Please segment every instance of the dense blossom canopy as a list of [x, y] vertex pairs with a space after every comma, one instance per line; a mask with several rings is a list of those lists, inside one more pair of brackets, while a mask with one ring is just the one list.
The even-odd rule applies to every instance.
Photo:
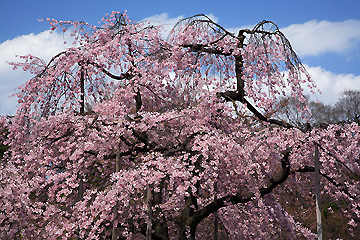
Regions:
[[334, 198], [346, 202], [343, 209], [348, 218], [350, 231], [356, 228], [360, 217], [359, 186], [359, 150], [360, 129], [357, 123], [346, 123], [319, 128], [310, 126], [302, 131], [283, 120], [273, 118], [280, 107], [278, 98], [297, 98], [299, 112], [306, 118], [308, 112], [304, 90], [317, 91], [314, 83], [293, 51], [289, 42], [273, 22], [262, 21], [252, 29], [244, 29], [235, 34], [228, 31], [204, 15], [197, 15], [179, 22], [166, 39], [162, 37], [162, 28], [145, 22], [135, 23], [124, 13], [114, 12], [102, 20], [102, 25], [98, 27], [82, 22], [49, 20], [53, 31], [59, 28], [65, 32], [70, 32], [73, 46], [55, 56], [47, 63], [35, 56], [25, 56], [22, 63], [12, 63], [14, 67], [33, 73], [34, 77], [21, 86], [18, 94], [19, 108], [15, 117], [1, 119], [2, 128], [8, 132], [3, 142], [11, 148], [0, 162], [0, 238], [49, 239], [140, 239], [150, 235], [154, 239], [207, 239], [216, 233], [229, 239], [250, 238], [266, 239], [287, 236], [292, 239], [299, 234], [312, 239], [314, 234], [290, 215], [284, 208], [274, 191], [280, 187], [309, 194], [303, 187], [304, 176], [313, 178], [315, 145], [319, 147], [323, 189]]

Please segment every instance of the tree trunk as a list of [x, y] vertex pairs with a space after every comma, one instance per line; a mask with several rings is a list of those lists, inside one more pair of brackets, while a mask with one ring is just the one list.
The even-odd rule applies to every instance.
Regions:
[[[244, 91], [245, 83], [243, 77], [243, 59], [241, 54], [235, 56], [235, 70], [237, 82], [237, 92], [240, 96], [241, 100], [239, 101], [244, 102], [244, 97], [245, 93]], [[238, 48], [242, 49], [243, 47], [243, 43], [245, 38], [244, 33], [243, 31], [239, 31], [238, 37], [239, 42], [237, 46]]]

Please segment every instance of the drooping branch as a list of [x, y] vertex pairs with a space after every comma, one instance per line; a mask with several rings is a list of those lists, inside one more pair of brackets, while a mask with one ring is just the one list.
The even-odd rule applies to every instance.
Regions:
[[[218, 96], [224, 97], [226, 101], [239, 101], [244, 104], [245, 104], [249, 111], [251, 111], [259, 120], [287, 128], [294, 128], [294, 126], [289, 123], [280, 120], [274, 119], [268, 119], [261, 113], [245, 98], [246, 94], [244, 88], [245, 90], [245, 82], [243, 78], [244, 74], [243, 69], [244, 68], [243, 64], [243, 58], [241, 54], [233, 55], [235, 64], [236, 84], [236, 91], [229, 91], [218, 93]], [[239, 50], [244, 48], [245, 33], [252, 36], [256, 34], [261, 34], [262, 36], [271, 35], [279, 35], [284, 46], [284, 51], [290, 53], [285, 55], [290, 58], [288, 62], [294, 69], [297, 66], [301, 66], [301, 63], [297, 56], [293, 51], [289, 42], [284, 36], [274, 23], [268, 21], [264, 21], [255, 26], [253, 30], [246, 29], [240, 30], [238, 35], [236, 38], [238, 42], [237, 47]], [[183, 44], [182, 47], [187, 48], [194, 52], [201, 52], [218, 55], [225, 56], [232, 56], [235, 49], [230, 49], [227, 53], [220, 49], [208, 46], [207, 44]], [[271, 24], [276, 27], [274, 31], [267, 31], [263, 29], [265, 24]], [[194, 21], [200, 21], [195, 19]], [[233, 34], [231, 36], [235, 38]]]
[[295, 69], [299, 67], [303, 67], [301, 61], [293, 49], [291, 44], [290, 42], [280, 30], [279, 28], [274, 22], [266, 20], [264, 20], [260, 22], [251, 30], [247, 29], [243, 30], [244, 31], [248, 34], [250, 35], [250, 41], [261, 42], [263, 42], [264, 38], [264, 36], [270, 36], [275, 35], [279, 37], [282, 43], [283, 49], [283, 51], [287, 53], [286, 55], [287, 61], [284, 63], [287, 64], [289, 68], [290, 67]]
[[[199, 14], [185, 19], [181, 21], [175, 26], [173, 30], [186, 31], [187, 28], [191, 26], [204, 31], [215, 37], [216, 40], [206, 43], [198, 42], [196, 40], [190, 44], [186, 43], [181, 46], [197, 53], [205, 53], [233, 58], [234, 62], [236, 79], [236, 91], [226, 91], [217, 95], [224, 97], [226, 101], [239, 101], [244, 104], [245, 104], [249, 111], [251, 112], [261, 121], [287, 128], [295, 128], [295, 126], [282, 120], [274, 119], [270, 119], [266, 117], [251, 104], [246, 98], [244, 72], [244, 57], [242, 53], [234, 54], [236, 49], [245, 49], [245, 47], [251, 44], [260, 49], [265, 48], [264, 53], [267, 57], [270, 53], [267, 49], [267, 41], [271, 42], [275, 41], [276, 45], [280, 45], [279, 49], [282, 51], [285, 58], [282, 63], [284, 67], [284, 71], [288, 71], [292, 74], [297, 75], [305, 74], [307, 78], [311, 78], [302, 65], [301, 61], [293, 50], [289, 41], [274, 22], [265, 20], [258, 23], [252, 30], [248, 29], [241, 29], [237, 36], [229, 32], [203, 14]], [[229, 35], [238, 44], [224, 52], [219, 42]], [[184, 25], [187, 26], [183, 29], [178, 26]], [[269, 65], [269, 69], [274, 66]]]
[[[196, 14], [196, 15], [186, 18], [183, 19], [176, 23], [176, 24], [173, 29], [173, 31], [182, 25], [186, 25], [187, 27], [191, 26], [195, 26], [206, 27], [214, 31], [215, 32], [221, 32], [223, 35], [220, 39], [224, 38], [226, 36], [230, 36], [234, 37], [234, 34], [230, 32], [220, 25], [204, 14]], [[216, 42], [211, 42], [214, 43]]]

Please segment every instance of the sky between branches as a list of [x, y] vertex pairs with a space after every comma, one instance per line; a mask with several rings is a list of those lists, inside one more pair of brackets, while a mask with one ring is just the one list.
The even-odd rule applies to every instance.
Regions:
[[70, 45], [64, 45], [64, 40], [69, 42], [69, 37], [60, 33], [49, 34], [49, 26], [46, 21], [38, 23], [38, 19], [54, 18], [60, 20], [82, 20], [95, 25], [107, 12], [127, 10], [129, 17], [136, 21], [148, 20], [155, 24], [162, 24], [166, 29], [170, 29], [179, 19], [201, 13], [207, 14], [214, 20], [229, 30], [235, 32], [241, 28], [250, 28], [263, 19], [274, 21], [286, 35], [319, 87], [322, 93], [312, 98], [328, 103], [335, 103], [340, 92], [347, 89], [360, 89], [360, 2], [356, 0], [287, 1], [283, 0], [272, 3], [272, 1], [217, 1], [213, 0], [203, 1], [119, 1], [113, 0], [99, 1], [87, 0], [72, 1], [66, 0], [57, 2], [41, 0], [28, 1], [26, 0], [14, 1], [2, 0], [0, 6], [0, 114], [14, 114], [16, 110], [16, 99], [8, 96], [16, 92], [16, 88], [32, 76], [13, 70], [5, 61], [17, 61], [14, 55], [24, 55], [30, 53], [47, 60]]

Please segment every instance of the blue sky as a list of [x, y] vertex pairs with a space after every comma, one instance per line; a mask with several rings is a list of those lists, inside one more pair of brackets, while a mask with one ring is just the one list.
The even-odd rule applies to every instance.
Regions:
[[53, 55], [64, 48], [61, 44], [61, 36], [49, 36], [46, 31], [50, 28], [46, 21], [38, 23], [38, 19], [54, 18], [60, 20], [82, 20], [96, 25], [100, 18], [112, 11], [122, 11], [127, 10], [129, 17], [138, 22], [148, 17], [155, 22], [161, 22], [169, 26], [182, 17], [187, 17], [199, 13], [211, 14], [217, 22], [229, 30], [235, 30], [245, 26], [249, 27], [264, 19], [274, 21], [288, 37], [301, 58], [314, 78], [323, 94], [316, 98], [327, 103], [332, 103], [336, 102], [339, 92], [346, 89], [360, 89], [360, 0], [332, 0], [272, 1], [268, 0], [258, 1], [225, 0], [219, 1], [208, 0], [204, 1], [189, 0], [177, 1], [126, 1], [120, 0], [116, 1], [68, 0], [59, 1], [15, 0], [0, 0], [0, 114], [15, 114], [16, 99], [8, 98], [17, 86], [25, 82], [29, 76], [18, 71], [14, 73], [4, 61], [15, 61], [14, 55], [30, 53], [49, 59]]

